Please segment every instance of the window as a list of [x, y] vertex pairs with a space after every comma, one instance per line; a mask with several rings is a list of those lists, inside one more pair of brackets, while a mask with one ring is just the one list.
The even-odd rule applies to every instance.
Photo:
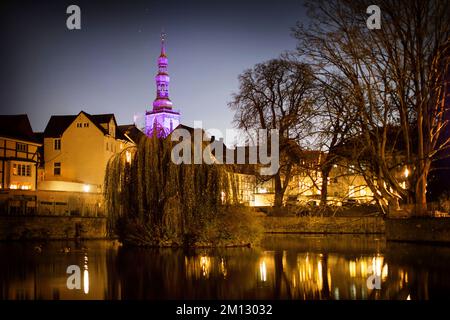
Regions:
[[82, 123], [77, 123], [77, 128], [81, 128], [82, 127]]
[[84, 123], [84, 127], [89, 127], [89, 123]]
[[354, 197], [355, 195], [355, 186], [351, 185], [349, 187], [349, 192], [348, 196], [350, 197]]
[[61, 148], [61, 139], [55, 139], [54, 142], [54, 150], [60, 150]]
[[16, 151], [21, 152], [27, 152], [27, 145], [22, 143], [16, 143]]
[[61, 175], [61, 163], [59, 162], [55, 162], [54, 165], [54, 175], [57, 176]]
[[13, 164], [13, 175], [17, 176], [31, 176], [31, 165], [19, 164]]

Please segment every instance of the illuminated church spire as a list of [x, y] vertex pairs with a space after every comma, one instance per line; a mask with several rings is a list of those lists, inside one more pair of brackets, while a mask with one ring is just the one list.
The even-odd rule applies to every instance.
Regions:
[[161, 35], [161, 51], [160, 55], [158, 59], [158, 73], [155, 78], [157, 91], [156, 94], [156, 98], [153, 104], [153, 110], [157, 110], [163, 108], [167, 108], [172, 109], [172, 103], [169, 97], [169, 88], [170, 78], [167, 71], [168, 65], [168, 60], [166, 55], [165, 44], [165, 35], [163, 32]]
[[168, 74], [168, 59], [166, 54], [165, 39], [165, 34], [161, 33], [161, 51], [158, 60], [158, 72], [155, 77], [156, 87], [156, 98], [153, 103], [153, 107], [151, 111], [146, 111], [146, 126], [145, 133], [149, 136], [153, 134], [155, 130], [158, 131], [158, 137], [165, 137], [178, 126], [179, 122], [180, 113], [175, 111], [172, 109], [173, 105], [169, 97], [169, 88], [170, 78]]

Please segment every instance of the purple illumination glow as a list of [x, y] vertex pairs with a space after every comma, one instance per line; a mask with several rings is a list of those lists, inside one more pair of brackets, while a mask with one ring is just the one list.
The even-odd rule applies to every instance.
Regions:
[[176, 111], [172, 110], [173, 105], [169, 97], [169, 86], [170, 78], [167, 71], [168, 61], [165, 50], [164, 35], [163, 33], [161, 36], [161, 53], [158, 59], [158, 73], [155, 77], [156, 87], [156, 98], [153, 103], [153, 107], [152, 111], [146, 111], [146, 125], [145, 132], [147, 136], [152, 136], [156, 131], [156, 135], [160, 138], [164, 138], [174, 130], [179, 124], [180, 113]]

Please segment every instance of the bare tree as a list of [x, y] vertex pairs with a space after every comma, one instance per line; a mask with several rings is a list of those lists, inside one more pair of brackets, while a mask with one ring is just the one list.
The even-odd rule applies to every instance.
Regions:
[[[449, 141], [437, 141], [446, 123], [444, 119], [444, 74], [449, 67], [450, 5], [440, 0], [420, 1], [381, 0], [376, 3], [381, 9], [382, 24], [380, 30], [369, 30], [366, 25], [366, 10], [372, 2], [364, 0], [340, 0], [320, 1], [308, 3], [312, 20], [309, 26], [297, 25], [294, 31], [295, 37], [299, 40], [298, 49], [300, 56], [314, 64], [316, 74], [320, 77], [336, 80], [352, 94], [347, 104], [357, 115], [357, 123], [365, 160], [369, 160], [371, 169], [366, 178], [375, 195], [382, 205], [398, 207], [399, 200], [415, 204], [415, 215], [425, 215], [427, 211], [426, 198], [427, 178], [433, 158], [438, 151], [448, 147]], [[408, 168], [408, 186], [403, 185], [398, 174], [400, 168]]]
[[345, 144], [354, 132], [353, 128], [354, 124], [355, 116], [348, 104], [350, 93], [340, 83], [332, 79], [322, 79], [318, 77], [316, 89], [317, 95], [316, 103], [317, 109], [315, 116], [316, 131], [314, 132], [316, 137], [314, 145], [316, 149], [323, 151], [318, 167], [321, 174], [321, 183], [320, 187], [321, 193], [321, 206], [326, 205], [328, 193], [328, 182], [330, 173], [334, 165], [341, 161], [344, 156], [342, 150]]
[[277, 59], [258, 64], [254, 68], [247, 70], [239, 76], [240, 87], [239, 92], [233, 95], [233, 99], [228, 106], [235, 111], [234, 122], [237, 127], [249, 131], [256, 129], [278, 129], [280, 138], [280, 168], [276, 174], [269, 178], [274, 178], [275, 194], [274, 206], [282, 206], [284, 194], [291, 178], [293, 167], [299, 160], [299, 143], [307, 136], [311, 126], [312, 108], [312, 101], [311, 90], [315, 81], [311, 69], [303, 63], [281, 59]]

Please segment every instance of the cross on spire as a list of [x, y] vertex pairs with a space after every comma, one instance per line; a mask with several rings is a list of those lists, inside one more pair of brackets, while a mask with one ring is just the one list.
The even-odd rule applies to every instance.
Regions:
[[165, 54], [165, 39], [166, 35], [163, 29], [162, 28], [161, 37], [161, 55], [164, 56], [165, 56], [166, 52]]

